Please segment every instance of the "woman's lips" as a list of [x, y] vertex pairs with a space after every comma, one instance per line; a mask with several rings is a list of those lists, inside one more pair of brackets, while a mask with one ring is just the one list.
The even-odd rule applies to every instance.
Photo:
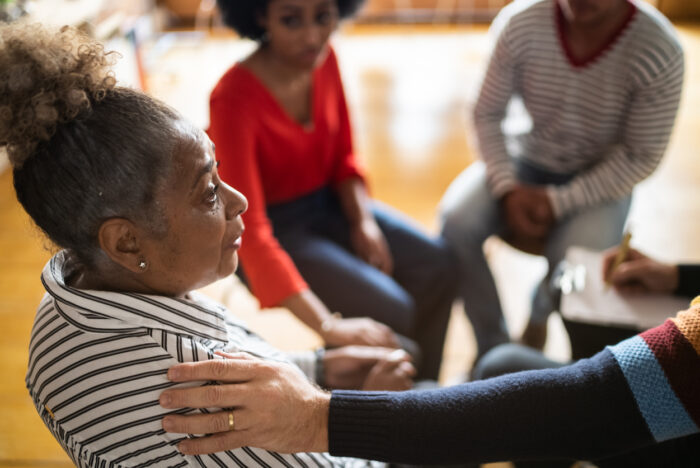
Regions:
[[315, 63], [319, 57], [322, 51], [323, 50], [315, 49], [308, 49], [306, 50], [300, 54], [300, 58], [306, 63]]
[[232, 249], [236, 250], [240, 249], [240, 248], [242, 244], [242, 233], [235, 237], [234, 237], [232, 241], [227, 243], [226, 246], [227, 249]]

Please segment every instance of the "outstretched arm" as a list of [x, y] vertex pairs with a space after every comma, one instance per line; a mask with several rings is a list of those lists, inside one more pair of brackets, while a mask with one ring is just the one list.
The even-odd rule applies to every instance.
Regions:
[[[164, 392], [161, 402], [166, 408], [191, 407], [241, 407], [241, 429], [187, 442], [187, 453], [199, 453], [251, 445], [279, 451], [322, 451], [329, 449], [332, 454], [409, 463], [458, 463], [503, 460], [561, 458], [590, 459], [604, 457], [698, 432], [700, 415], [700, 304], [657, 327], [607, 349], [590, 358], [559, 369], [522, 372], [443, 389], [403, 392], [368, 392], [334, 391], [331, 398], [287, 366], [244, 358], [233, 360], [179, 365], [172, 368], [169, 377], [176, 381], [199, 380], [227, 381], [217, 388], [172, 390]], [[201, 416], [169, 416], [163, 426], [170, 432], [216, 433], [227, 426], [221, 413]]]

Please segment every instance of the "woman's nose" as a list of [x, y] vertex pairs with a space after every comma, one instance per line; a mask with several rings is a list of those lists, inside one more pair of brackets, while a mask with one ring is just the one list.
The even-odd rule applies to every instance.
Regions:
[[225, 207], [227, 219], [232, 219], [243, 214], [248, 209], [248, 202], [245, 196], [234, 188], [224, 183], [221, 183], [225, 191], [225, 197], [226, 205]]
[[304, 41], [307, 46], [312, 46], [316, 48], [321, 47], [324, 41], [324, 33], [321, 27], [315, 24], [311, 24], [306, 27], [304, 33]]

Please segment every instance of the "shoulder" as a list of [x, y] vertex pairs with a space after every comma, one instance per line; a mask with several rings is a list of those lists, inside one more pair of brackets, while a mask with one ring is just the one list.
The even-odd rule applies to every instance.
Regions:
[[640, 27], [649, 32], [654, 34], [655, 38], [664, 39], [680, 46], [680, 42], [677, 32], [669, 19], [648, 2], [637, 0], [631, 0], [637, 10], [637, 20], [640, 24]]
[[257, 79], [252, 73], [239, 63], [236, 63], [222, 76], [213, 89], [210, 96], [210, 103], [217, 102], [227, 102], [231, 103], [238, 102], [244, 102], [255, 98], [256, 94]]
[[491, 30], [498, 33], [526, 27], [535, 28], [544, 24], [548, 24], [552, 22], [554, 17], [554, 5], [553, 0], [516, 0], [503, 8], [502, 8], [492, 23]]
[[677, 32], [669, 20], [655, 8], [646, 2], [634, 0], [633, 3], [637, 9], [634, 20], [630, 26], [631, 42], [631, 47], [637, 59], [656, 64], [657, 67], [662, 68], [675, 61], [682, 61], [683, 49]]
[[339, 67], [337, 56], [333, 47], [329, 45], [326, 55], [321, 62], [316, 70], [317, 74], [325, 78], [329, 77], [340, 76]]

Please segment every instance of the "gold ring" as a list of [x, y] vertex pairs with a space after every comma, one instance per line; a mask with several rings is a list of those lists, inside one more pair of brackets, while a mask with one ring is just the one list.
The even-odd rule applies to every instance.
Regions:
[[235, 423], [233, 410], [228, 413], [228, 429], [229, 431], [233, 431], [235, 428]]

